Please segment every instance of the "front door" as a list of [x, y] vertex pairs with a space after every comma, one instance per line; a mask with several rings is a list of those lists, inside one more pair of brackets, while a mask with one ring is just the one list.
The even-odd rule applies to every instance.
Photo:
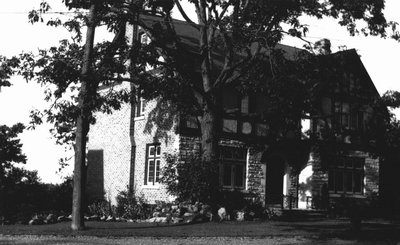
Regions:
[[284, 165], [285, 167], [284, 160], [280, 157], [276, 156], [272, 156], [274, 157], [270, 157], [267, 161], [266, 176], [266, 203], [269, 204], [282, 204], [283, 187]]

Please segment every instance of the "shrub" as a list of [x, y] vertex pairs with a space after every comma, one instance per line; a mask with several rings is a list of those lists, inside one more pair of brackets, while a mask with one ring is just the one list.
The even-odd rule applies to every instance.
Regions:
[[190, 156], [185, 159], [181, 159], [175, 155], [169, 155], [166, 156], [166, 165], [163, 170], [161, 181], [162, 183], [166, 184], [168, 193], [177, 197], [177, 201], [189, 201], [193, 203], [197, 201], [211, 204], [215, 203], [218, 198], [219, 191], [218, 174], [218, 164], [210, 162], [205, 162], [195, 156]]
[[151, 206], [147, 204], [145, 199], [144, 199], [143, 195], [136, 195], [136, 192], [132, 189], [128, 187], [127, 190], [119, 192], [116, 198], [117, 203], [116, 212], [117, 216], [122, 217], [128, 219], [145, 219], [151, 216]]
[[112, 206], [110, 202], [106, 200], [99, 200], [94, 202], [88, 206], [89, 214], [92, 215], [96, 215], [100, 217], [104, 216], [106, 217], [110, 216], [114, 216], [114, 214]]

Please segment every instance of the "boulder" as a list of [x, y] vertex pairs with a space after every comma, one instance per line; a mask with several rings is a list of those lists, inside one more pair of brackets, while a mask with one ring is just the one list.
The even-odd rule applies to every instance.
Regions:
[[245, 219], [245, 212], [241, 211], [238, 211], [236, 214], [236, 220], [239, 221], [244, 221]]
[[92, 221], [99, 221], [100, 219], [101, 218], [97, 215], [93, 215], [89, 217], [89, 220]]
[[153, 217], [152, 219], [151, 217], [148, 221], [148, 222], [155, 223], [167, 223], [167, 218], [165, 217]]
[[44, 221], [42, 217], [36, 216], [30, 220], [28, 224], [31, 225], [39, 225], [44, 224]]
[[47, 224], [52, 224], [57, 223], [57, 218], [54, 214], [50, 214], [46, 217], [45, 222]]
[[183, 222], [184, 219], [179, 217], [173, 217], [171, 221], [173, 221], [171, 222], [175, 224]]
[[106, 222], [116, 221], [114, 220], [116, 219], [112, 216], [108, 216], [106, 220]]
[[57, 218], [57, 222], [62, 222], [70, 220], [65, 216], [63, 214], [62, 216], [58, 216]]
[[127, 219], [126, 219], [122, 217], [116, 217], [115, 220], [117, 222], [127, 222]]
[[227, 220], [227, 213], [225, 208], [223, 207], [221, 207], [218, 211], [219, 220], [221, 221], [226, 220]]
[[194, 205], [191, 207], [192, 212], [195, 213], [199, 212], [199, 210], [198, 206]]
[[165, 218], [166, 216], [167, 222], [171, 222], [172, 216], [172, 214], [170, 213], [166, 213]]

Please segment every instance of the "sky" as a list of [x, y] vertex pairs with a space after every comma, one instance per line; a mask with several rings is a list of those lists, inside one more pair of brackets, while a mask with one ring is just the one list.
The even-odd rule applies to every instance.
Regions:
[[[333, 53], [338, 51], [338, 47], [344, 45], [349, 49], [356, 49], [364, 65], [378, 90], [381, 94], [388, 90], [400, 90], [399, 66], [400, 48], [400, 43], [392, 40], [375, 37], [366, 37], [360, 36], [350, 37], [345, 28], [340, 26], [332, 19], [317, 20], [310, 18], [305, 18], [310, 30], [306, 37], [309, 41], [314, 42], [326, 37], [331, 40]], [[43, 24], [29, 24], [27, 15], [28, 11], [38, 7], [41, 0], [15, 0], [11, 1], [0, 1], [0, 55], [7, 56], [18, 55], [21, 51], [30, 52], [35, 52], [40, 48], [46, 48], [57, 45], [59, 40], [70, 37], [69, 33], [61, 28], [48, 27]], [[33, 130], [26, 130], [20, 136], [23, 146], [22, 150], [27, 156], [28, 160], [25, 168], [31, 170], [38, 170], [39, 177], [45, 182], [60, 183], [64, 177], [72, 173], [72, 161], [69, 167], [58, 173], [58, 159], [62, 157], [71, 157], [73, 152], [65, 151], [65, 147], [57, 145], [49, 132], [50, 125], [44, 124]], [[43, 102], [43, 88], [33, 82], [28, 83], [19, 76], [12, 79], [13, 86], [8, 88], [2, 88], [0, 94], [0, 124], [11, 125], [18, 122], [29, 124], [29, 111], [33, 109], [43, 109], [50, 106]], [[385, 12], [386, 18], [400, 23], [400, 0], [387, 0]], [[49, 0], [53, 12], [62, 12], [66, 11], [60, 0]], [[305, 43], [293, 38], [288, 37], [283, 40], [284, 44], [300, 47]], [[176, 12], [174, 18], [181, 18]]]

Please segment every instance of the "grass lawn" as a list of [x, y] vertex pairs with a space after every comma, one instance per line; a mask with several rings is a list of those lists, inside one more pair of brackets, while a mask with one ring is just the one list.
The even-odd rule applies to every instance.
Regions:
[[169, 224], [138, 223], [96, 222], [85, 222], [86, 230], [75, 232], [70, 231], [70, 222], [58, 223], [59, 224], [30, 226], [26, 225], [12, 225], [0, 226], [0, 235], [44, 235], [67, 236], [84, 236], [107, 237], [121, 238], [126, 237], [172, 237], [176, 238], [197, 237], [294, 237], [304, 237], [316, 239], [327, 239], [336, 238], [371, 241], [371, 240], [382, 241], [400, 241], [400, 225], [381, 222], [363, 222], [361, 231], [357, 233], [352, 232], [349, 228], [349, 222], [345, 220], [324, 220], [320, 221], [294, 222], [271, 221], [235, 222], [184, 224], [175, 225]]

